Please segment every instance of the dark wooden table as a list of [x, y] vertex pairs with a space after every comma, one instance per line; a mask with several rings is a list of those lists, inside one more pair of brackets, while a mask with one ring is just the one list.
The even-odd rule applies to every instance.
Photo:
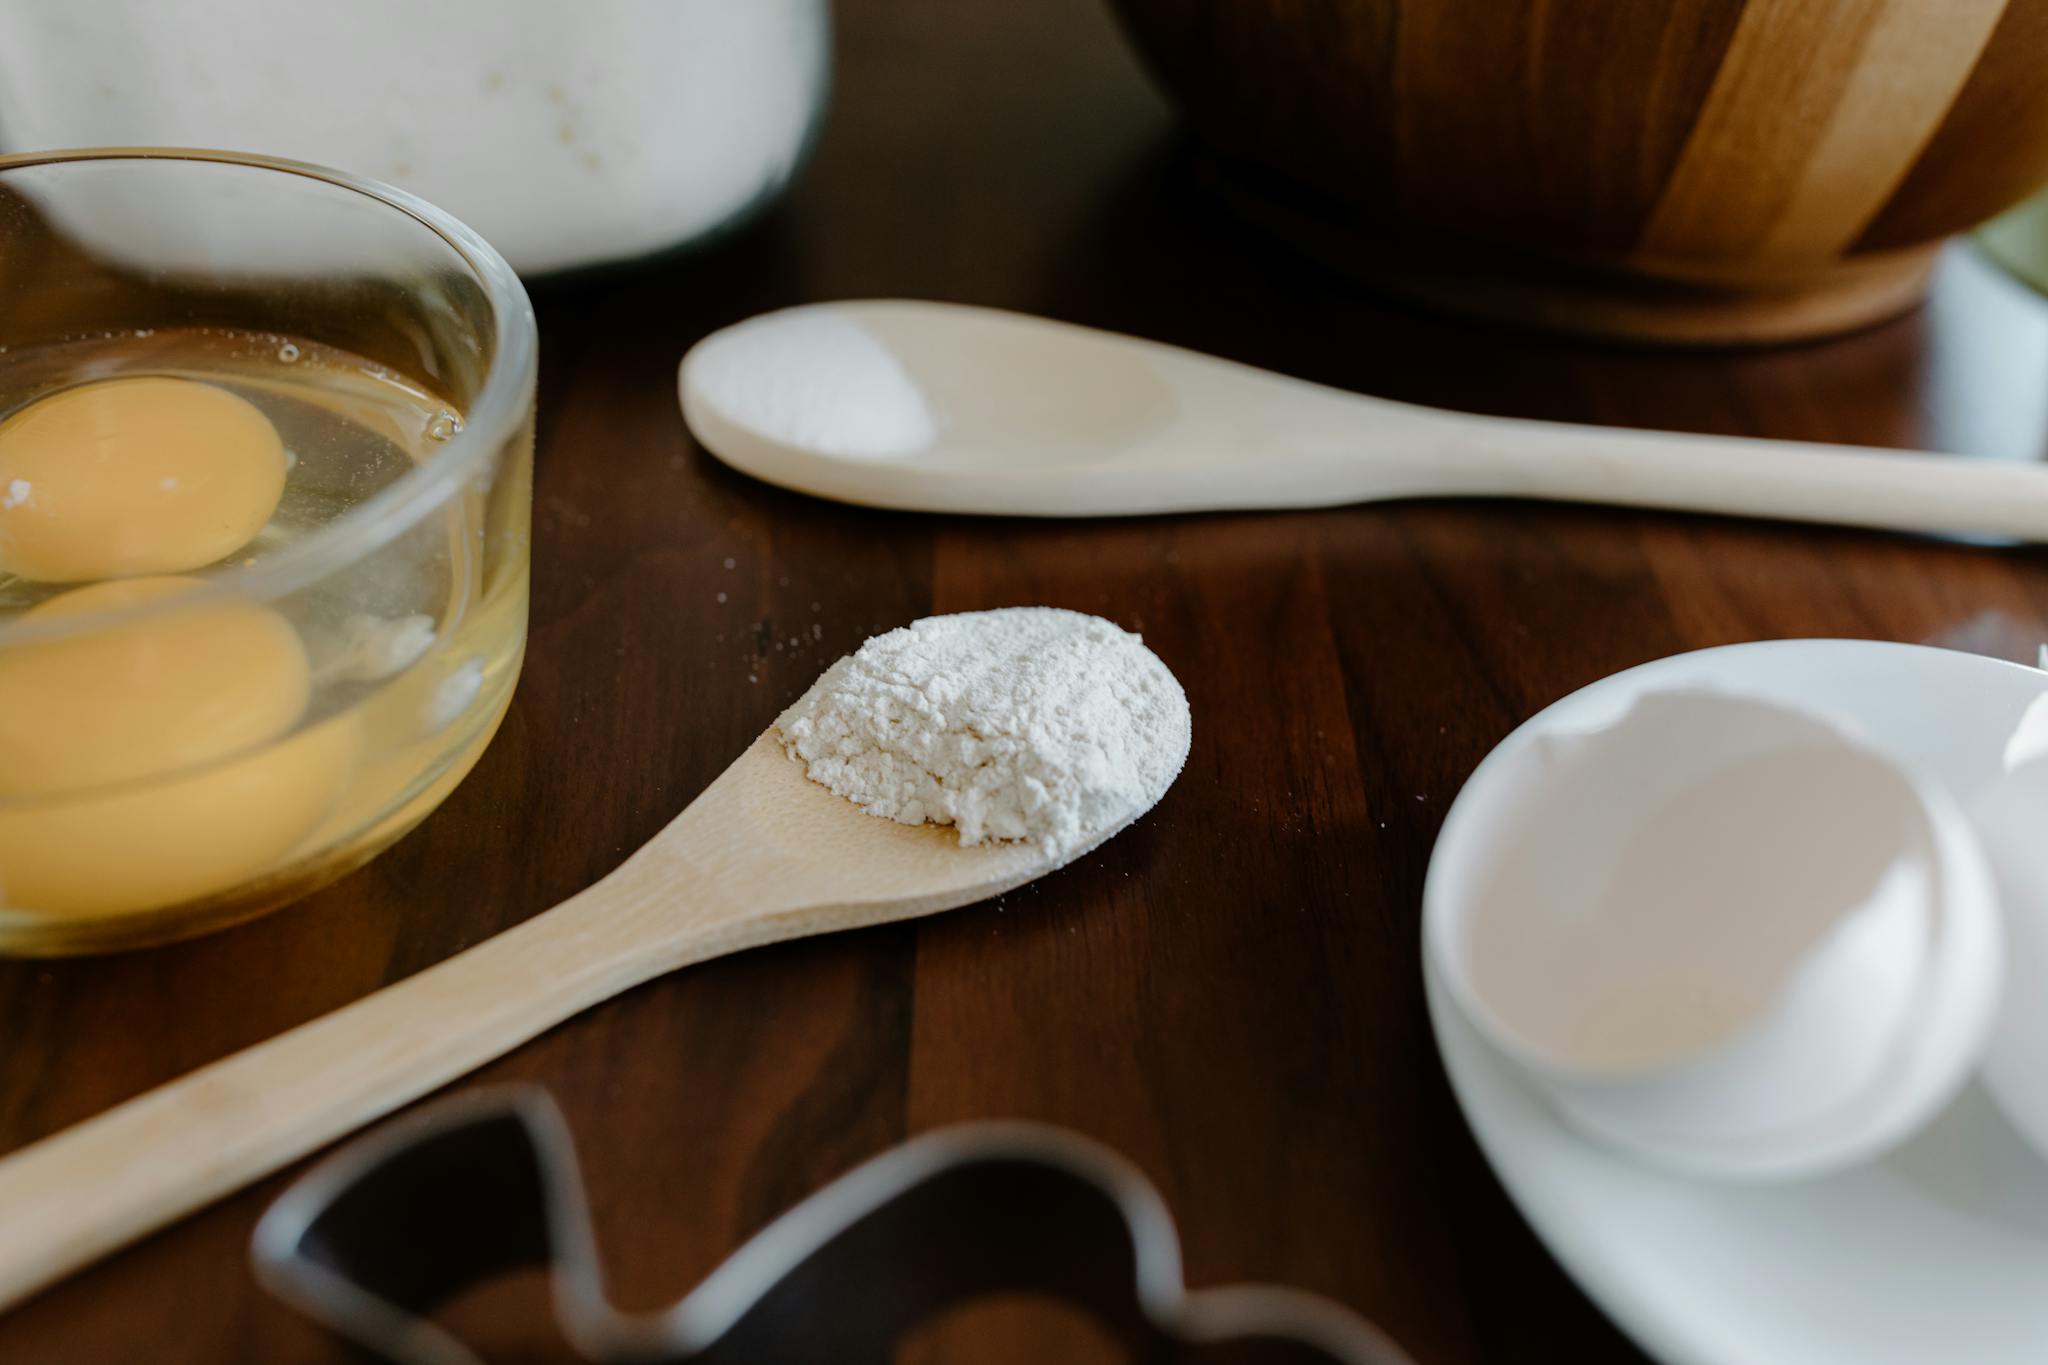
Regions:
[[[920, 1130], [974, 1116], [1031, 1116], [1083, 1130], [1138, 1161], [1178, 1211], [1192, 1284], [1274, 1279], [1329, 1294], [1377, 1319], [1424, 1363], [1642, 1360], [1548, 1258], [1481, 1161], [1448, 1092], [1425, 1018], [1417, 966], [1418, 893], [1439, 817], [1476, 761], [1522, 718], [1600, 675], [1686, 648], [1796, 634], [1926, 641], [2025, 659], [2048, 634], [2048, 556], [1891, 536], [1574, 508], [1452, 503], [1076, 524], [921, 517], [841, 508], [748, 482], [693, 446], [674, 405], [674, 362], [704, 331], [763, 308], [835, 296], [912, 295], [1007, 306], [1167, 340], [1357, 390], [1484, 412], [2040, 457], [2048, 376], [2048, 309], [1958, 261], [1925, 313], [1826, 346], [1739, 356], [1629, 354], [1474, 329], [1382, 306], [1245, 235], [1185, 181], [1166, 110], [1093, 0], [847, 0], [831, 119], [814, 161], [784, 206], [711, 253], [539, 291], [544, 367], [531, 650], [509, 721], [473, 776], [426, 825], [369, 867], [288, 912], [197, 943], [116, 958], [0, 965], [0, 1149], [13, 1148], [420, 969], [533, 914], [603, 874], [680, 809], [831, 660], [871, 633], [930, 613], [1039, 602], [1099, 613], [1140, 631], [1185, 683], [1197, 723], [1191, 763], [1156, 813], [1088, 859], [993, 907], [710, 963], [635, 992], [525, 1046], [474, 1079], [542, 1083], [563, 1103], [586, 1162], [603, 1250], [623, 1304], [654, 1307], [677, 1296], [772, 1216], [846, 1167]], [[255, 1289], [244, 1247], [280, 1176], [167, 1230], [0, 1319], [0, 1362], [331, 1362], [341, 1353]], [[938, 1331], [909, 1357], [1001, 1362], [1083, 1358], [1072, 1324], [1016, 1311]], [[562, 1360], [517, 1285], [456, 1310], [506, 1361]], [[771, 645], [817, 625], [823, 639], [794, 653]]]

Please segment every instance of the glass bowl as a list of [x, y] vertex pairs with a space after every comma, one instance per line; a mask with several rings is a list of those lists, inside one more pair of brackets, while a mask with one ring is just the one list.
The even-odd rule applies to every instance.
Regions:
[[[194, 935], [281, 906], [369, 859], [433, 810], [472, 767], [504, 716], [522, 660], [526, 628], [536, 336], [529, 300], [506, 261], [458, 221], [401, 191], [308, 164], [196, 150], [98, 149], [0, 157], [0, 954], [47, 955], [125, 948]], [[208, 561], [53, 572], [25, 548], [89, 504], [74, 550], [92, 564], [121, 538], [94, 521], [124, 487], [158, 529], [194, 509], [207, 516], [223, 484], [166, 477], [131, 487], [67, 444], [24, 478], [30, 435], [57, 429], [52, 398], [100, 413], [115, 383], [151, 403], [167, 392], [267, 418], [283, 490], [262, 529], [231, 551], [185, 549]]]

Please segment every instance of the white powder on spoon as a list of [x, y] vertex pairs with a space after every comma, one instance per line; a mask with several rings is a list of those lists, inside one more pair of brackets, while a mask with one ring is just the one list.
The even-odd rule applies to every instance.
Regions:
[[795, 309], [754, 319], [686, 357], [687, 381], [720, 416], [769, 439], [828, 455], [862, 458], [902, 457], [927, 449], [937, 438], [937, 421], [924, 393], [888, 346], [857, 319], [818, 309]]
[[836, 662], [777, 722], [785, 746], [816, 781], [873, 814], [907, 824], [956, 825], [962, 845], [993, 839], [1029, 841], [1060, 863], [1151, 807], [1179, 773], [1189, 750], [1191, 724], [1186, 697], [1174, 676], [1137, 636], [1097, 617], [1053, 608], [1016, 608], [927, 618], [868, 640], [857, 652]]

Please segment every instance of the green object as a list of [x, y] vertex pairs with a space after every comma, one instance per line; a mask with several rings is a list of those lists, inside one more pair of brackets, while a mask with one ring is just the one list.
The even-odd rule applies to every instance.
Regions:
[[1977, 231], [1976, 238], [1988, 255], [2016, 276], [2043, 293], [2048, 293], [2048, 191], [2044, 191], [1989, 222]]

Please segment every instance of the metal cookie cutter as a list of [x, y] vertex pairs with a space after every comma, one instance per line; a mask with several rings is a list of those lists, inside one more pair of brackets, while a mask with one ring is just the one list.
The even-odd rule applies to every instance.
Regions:
[[583, 1358], [606, 1365], [889, 1365], [895, 1344], [916, 1325], [955, 1303], [1006, 1290], [1039, 1292], [1088, 1311], [1138, 1365], [1410, 1365], [1405, 1355], [1350, 1311], [1300, 1292], [1259, 1286], [1185, 1291], [1176, 1234], [1161, 1199], [1136, 1169], [1104, 1148], [1058, 1129], [1023, 1123], [975, 1123], [932, 1132], [865, 1163], [776, 1220], [669, 1311], [622, 1315], [606, 1301], [569, 1132], [553, 1101], [536, 1089], [478, 1091], [393, 1124], [323, 1163], [270, 1207], [254, 1234], [257, 1276], [278, 1297], [394, 1365], [482, 1365], [475, 1353], [426, 1317], [458, 1292], [521, 1266], [550, 1266], [556, 1313], [565, 1338]]

